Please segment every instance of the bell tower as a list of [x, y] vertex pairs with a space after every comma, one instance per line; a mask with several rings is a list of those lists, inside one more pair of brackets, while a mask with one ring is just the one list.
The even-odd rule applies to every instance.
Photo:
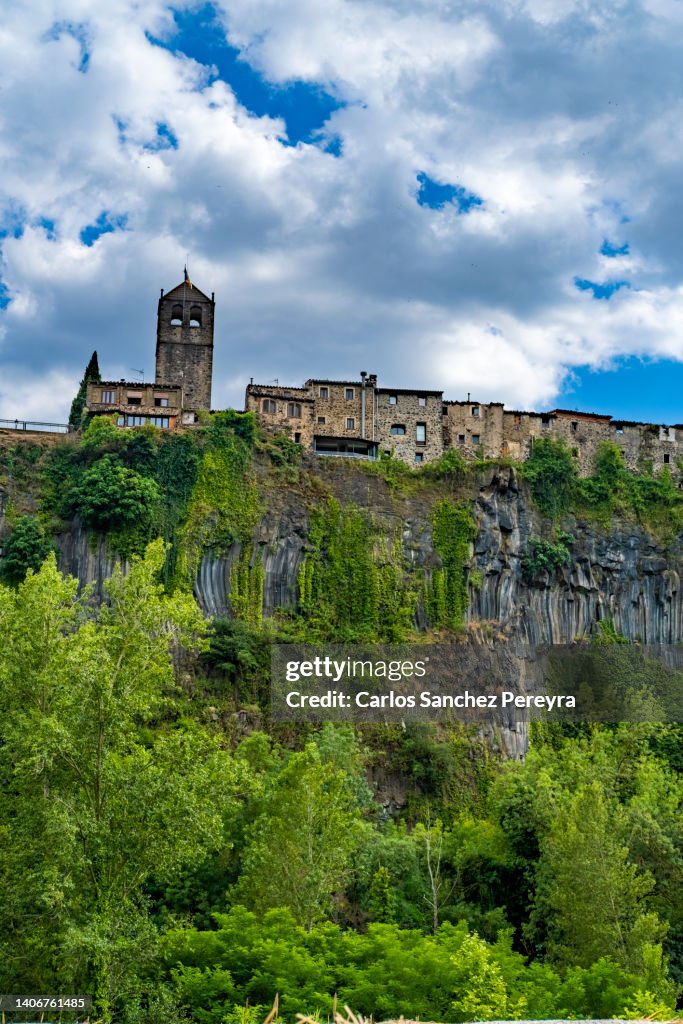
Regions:
[[183, 390], [183, 408], [194, 411], [211, 408], [212, 370], [215, 302], [213, 292], [210, 298], [192, 284], [185, 268], [183, 282], [166, 294], [162, 290], [158, 305], [155, 379], [157, 384], [179, 384]]

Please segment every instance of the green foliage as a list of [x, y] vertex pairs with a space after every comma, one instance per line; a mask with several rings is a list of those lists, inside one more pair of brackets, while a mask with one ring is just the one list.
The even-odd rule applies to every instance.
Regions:
[[246, 551], [241, 551], [231, 566], [230, 575], [230, 604], [235, 615], [254, 629], [260, 629], [262, 624], [264, 572], [262, 563], [258, 559], [253, 565], [249, 547]]
[[142, 560], [134, 560], [127, 577], [118, 572], [107, 582], [107, 602], [96, 608], [77, 593], [77, 581], [60, 577], [52, 557], [14, 592], [0, 586], [0, 712], [4, 722], [0, 769], [4, 782], [0, 797], [0, 874], [4, 897], [0, 915], [0, 985], [26, 991], [64, 988], [94, 993], [100, 1020], [119, 1020], [123, 1005], [134, 1004], [145, 988], [144, 974], [156, 955], [157, 934], [149, 919], [140, 889], [149, 875], [167, 876], [221, 842], [224, 815], [231, 811], [237, 771], [231, 760], [197, 726], [183, 727], [171, 721], [154, 733], [150, 727], [166, 713], [168, 692], [174, 683], [171, 643], [200, 647], [204, 624], [194, 600], [186, 595], [165, 596], [157, 581], [164, 555], [162, 542], [155, 542]]
[[444, 924], [433, 937], [385, 923], [371, 923], [365, 933], [343, 931], [331, 924], [316, 925], [308, 932], [298, 926], [287, 911], [273, 910], [260, 917], [238, 905], [227, 914], [216, 914], [216, 931], [172, 930], [163, 940], [165, 961], [176, 982], [180, 999], [203, 1024], [219, 1024], [227, 1018], [234, 1021], [235, 1006], [251, 1004], [268, 1007], [278, 991], [283, 1018], [291, 1021], [297, 1013], [315, 1015], [318, 1020], [330, 1016], [334, 999], [368, 1017], [374, 1012], [381, 1019], [455, 1020], [626, 1016], [627, 1007], [658, 1007], [671, 1013], [672, 1005], [644, 990], [642, 980], [603, 958], [589, 968], [572, 968], [563, 977], [547, 965], [527, 964], [525, 958], [511, 948], [509, 934], [490, 945], [461, 925]]
[[[184, 523], [178, 533], [179, 554], [178, 563], [180, 573], [189, 582], [196, 574], [203, 554], [206, 550], [225, 551], [236, 541], [241, 542], [244, 550], [251, 545], [253, 529], [257, 521], [259, 510], [258, 492], [249, 472], [252, 451], [249, 437], [253, 431], [253, 418], [236, 420], [235, 415], [215, 414], [206, 430], [205, 446], [202, 452]], [[240, 435], [234, 431], [235, 422], [240, 424]]]
[[627, 469], [621, 448], [614, 443], [604, 442], [598, 447], [592, 474], [585, 478], [579, 478], [573, 456], [563, 441], [542, 438], [536, 441], [527, 461], [519, 467], [520, 475], [528, 481], [536, 504], [545, 516], [555, 520], [570, 512], [578, 513], [607, 526], [618, 516], [637, 520], [663, 536], [669, 537], [683, 525], [683, 495], [666, 467], [657, 475], [647, 471], [635, 473]]
[[442, 562], [442, 568], [433, 571], [424, 596], [425, 610], [433, 626], [457, 629], [462, 625], [468, 601], [466, 565], [470, 557], [472, 543], [476, 535], [476, 526], [470, 507], [466, 503], [455, 504], [445, 498], [434, 505], [431, 516], [433, 545]]
[[389, 552], [377, 539], [371, 520], [353, 504], [343, 507], [332, 498], [312, 510], [309, 539], [312, 547], [301, 566], [298, 579], [301, 611], [305, 622], [307, 640], [333, 638], [340, 640], [383, 640], [399, 643], [409, 630], [416, 605], [416, 594], [408, 583], [398, 536]]
[[239, 697], [249, 703], [254, 703], [262, 689], [270, 668], [270, 647], [269, 638], [261, 631], [251, 627], [239, 619], [218, 618], [213, 620], [208, 629], [209, 648], [202, 657], [203, 663], [222, 675], [226, 682], [235, 689]]
[[97, 352], [94, 351], [87, 365], [77, 393], [72, 402], [68, 422], [70, 427], [77, 429], [81, 426], [83, 418], [87, 396], [87, 385], [91, 382], [99, 382], [101, 378], [98, 361]]
[[569, 450], [563, 441], [544, 438], [536, 439], [528, 459], [519, 468], [520, 475], [529, 482], [533, 498], [543, 515], [553, 518], [563, 514], [569, 510], [575, 497], [578, 477], [575, 463]]
[[78, 515], [86, 528], [113, 534], [117, 539], [116, 547], [124, 554], [129, 554], [150, 539], [151, 529], [160, 500], [160, 491], [154, 481], [122, 465], [113, 454], [107, 454], [83, 472], [79, 485], [72, 495], [74, 513]]
[[530, 539], [528, 548], [522, 558], [521, 564], [522, 576], [525, 582], [530, 585], [540, 577], [547, 573], [551, 576], [571, 564], [572, 559], [570, 547], [574, 542], [574, 538], [569, 534], [563, 531], [558, 531], [555, 542], [538, 538]]
[[468, 464], [463, 455], [457, 451], [453, 449], [447, 451], [439, 458], [420, 467], [419, 471], [424, 477], [447, 480], [453, 482], [463, 480], [468, 470]]
[[382, 864], [374, 874], [369, 891], [369, 909], [371, 920], [381, 923], [391, 923], [395, 920], [396, 908], [396, 894], [391, 881], [391, 877], [387, 868]]
[[29, 570], [37, 571], [48, 556], [54, 549], [54, 545], [46, 535], [40, 521], [34, 516], [23, 516], [16, 520], [9, 538], [4, 542], [2, 558], [0, 560], [0, 579], [14, 586], [22, 582]]
[[271, 460], [277, 466], [294, 466], [301, 463], [305, 450], [303, 445], [294, 441], [288, 436], [284, 434], [279, 434], [269, 440], [266, 449]]
[[596, 626], [596, 634], [593, 640], [594, 643], [600, 645], [612, 645], [614, 644], [627, 645], [629, 642], [625, 636], [617, 630], [611, 617], [597, 621]]
[[341, 886], [350, 866], [350, 859], [358, 840], [359, 813], [346, 781], [345, 772], [322, 760], [317, 746], [311, 742], [302, 753], [292, 755], [264, 800], [261, 812], [249, 829], [243, 863], [243, 871], [234, 895], [236, 900], [244, 899], [257, 910], [286, 906], [290, 908], [297, 922], [309, 930], [330, 911], [334, 894]]

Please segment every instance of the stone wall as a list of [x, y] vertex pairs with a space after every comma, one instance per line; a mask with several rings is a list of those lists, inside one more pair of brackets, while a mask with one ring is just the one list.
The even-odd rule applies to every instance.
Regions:
[[444, 446], [442, 419], [443, 393], [402, 390], [376, 389], [376, 437], [383, 452], [389, 452], [394, 456], [411, 465], [436, 460], [443, 454]]
[[185, 408], [193, 410], [211, 409], [212, 370], [214, 335], [214, 302], [197, 289], [186, 285], [180, 285], [160, 298], [158, 308], [156, 355], [156, 380], [162, 382], [172, 382], [182, 386]]
[[293, 440], [310, 448], [313, 442], [314, 428], [314, 405], [307, 388], [249, 385], [246, 394], [245, 410], [254, 412], [267, 428], [289, 435]]
[[[323, 380], [310, 380], [305, 382], [314, 403], [315, 425], [315, 434], [330, 437], [359, 438], [363, 436], [363, 389], [361, 380], [339, 382]], [[365, 383], [365, 437], [372, 438], [373, 420], [373, 396], [374, 388]]]
[[[255, 411], [264, 424], [284, 430], [313, 450], [315, 436], [376, 440], [380, 452], [390, 453], [408, 464], [433, 461], [452, 448], [469, 460], [510, 458], [521, 462], [529, 458], [535, 440], [542, 438], [564, 441], [575, 457], [580, 475], [592, 474], [597, 453], [602, 443], [611, 441], [622, 449], [627, 467], [634, 471], [669, 469], [679, 476], [678, 461], [683, 459], [683, 425], [665, 426], [614, 420], [611, 416], [563, 410], [544, 412], [505, 410], [502, 403], [443, 401], [441, 391], [377, 388], [375, 375], [367, 376], [365, 391], [365, 431], [362, 427], [362, 381], [307, 380], [302, 389], [249, 384], [244, 408]], [[287, 414], [287, 400], [308, 404], [300, 424]], [[262, 400], [270, 396], [277, 403], [275, 412], [265, 413]]]
[[88, 413], [96, 415], [116, 415], [120, 426], [140, 426], [139, 419], [161, 427], [174, 428], [178, 423], [183, 404], [183, 392], [179, 386], [165, 386], [161, 384], [142, 384], [138, 382], [105, 382], [90, 382], [87, 387], [86, 408]]
[[444, 432], [444, 447], [456, 449], [468, 459], [500, 457], [503, 452], [503, 403], [482, 404], [475, 402], [448, 402], [444, 404], [443, 428]]

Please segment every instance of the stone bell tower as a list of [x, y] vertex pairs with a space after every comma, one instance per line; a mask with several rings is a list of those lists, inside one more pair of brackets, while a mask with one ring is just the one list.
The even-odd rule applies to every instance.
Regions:
[[209, 298], [191, 282], [185, 269], [184, 281], [166, 294], [162, 290], [158, 306], [156, 355], [156, 384], [181, 384], [183, 391], [183, 408], [194, 411], [211, 408], [212, 369], [214, 324], [214, 294]]

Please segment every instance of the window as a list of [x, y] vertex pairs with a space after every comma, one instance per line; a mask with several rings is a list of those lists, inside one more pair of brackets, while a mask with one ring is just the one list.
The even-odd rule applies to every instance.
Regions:
[[514, 425], [516, 426], [520, 426], [521, 424], [522, 418], [520, 414], [515, 414], [514, 417]]
[[146, 423], [147, 419], [146, 417], [137, 415], [130, 415], [126, 417], [127, 426], [140, 426]]
[[155, 426], [166, 429], [169, 427], [169, 417], [155, 416], [150, 418], [150, 422]]
[[294, 440], [297, 444], [301, 442], [301, 433], [299, 432], [295, 432], [294, 435]]
[[464, 444], [465, 442], [465, 435], [463, 434], [459, 434], [458, 437], [458, 443], [460, 444]]
[[541, 424], [542, 428], [548, 428], [550, 425], [550, 417], [548, 416], [542, 416], [541, 420]]
[[421, 452], [416, 452], [415, 455], [415, 462], [418, 463], [422, 463], [424, 460], [424, 454]]
[[326, 417], [324, 416], [318, 416], [317, 419], [317, 423], [323, 425], [326, 423]]
[[276, 412], [276, 402], [271, 399], [264, 399], [262, 403], [262, 410], [264, 413], [273, 414]]
[[190, 309], [190, 328], [196, 328], [201, 327], [202, 313], [201, 307], [197, 305], [192, 305]]
[[442, 408], [442, 416], [447, 416], [448, 414], [448, 407], [445, 405], [443, 405]]
[[326, 386], [321, 386], [319, 389], [319, 397], [322, 399], [329, 399], [329, 388]]
[[397, 395], [390, 395], [389, 398], [389, 404], [392, 405], [396, 405], [397, 403]]
[[473, 445], [478, 445], [480, 442], [480, 435], [476, 434], [473, 434], [471, 439]]
[[426, 398], [424, 397], [418, 397], [418, 405], [421, 407], [426, 407]]
[[616, 434], [620, 435], [624, 435], [624, 430], [623, 426], [619, 425], [615, 425], [615, 430]]
[[478, 405], [474, 405], [471, 409], [471, 415], [477, 419], [480, 415], [480, 408]]
[[670, 455], [669, 453], [665, 453], [663, 457], [664, 464], [670, 464]]
[[125, 424], [125, 418], [122, 414], [117, 417], [117, 425], [122, 426], [126, 425]]
[[142, 404], [142, 393], [128, 393], [127, 398], [127, 405], [138, 406]]
[[401, 424], [393, 424], [390, 429], [390, 433], [393, 435], [404, 436], [406, 433], [406, 429], [405, 425]]
[[301, 406], [299, 403], [289, 402], [287, 408], [287, 413], [288, 417], [293, 418], [301, 418]]
[[426, 444], [426, 423], [416, 423], [416, 443], [422, 445]]
[[154, 403], [155, 407], [161, 407], [166, 408], [169, 404], [169, 400], [167, 396], [159, 395], [155, 395], [154, 399]]
[[116, 392], [109, 390], [103, 390], [101, 393], [101, 402], [104, 404], [114, 404], [116, 400]]
[[355, 389], [353, 388], [346, 388], [345, 391], [345, 399], [348, 400], [353, 400], [355, 395]]
[[663, 439], [669, 439], [670, 435], [670, 429], [667, 427], [662, 427], [662, 435]]
[[578, 429], [578, 422], [576, 421], [572, 421], [571, 424], [571, 432], [576, 433]]
[[355, 429], [355, 419], [353, 418], [347, 418], [346, 423], [346, 428], [347, 430], [351, 430]]
[[171, 317], [171, 326], [181, 326], [183, 319], [183, 308], [181, 304], [174, 304], [172, 308]]

